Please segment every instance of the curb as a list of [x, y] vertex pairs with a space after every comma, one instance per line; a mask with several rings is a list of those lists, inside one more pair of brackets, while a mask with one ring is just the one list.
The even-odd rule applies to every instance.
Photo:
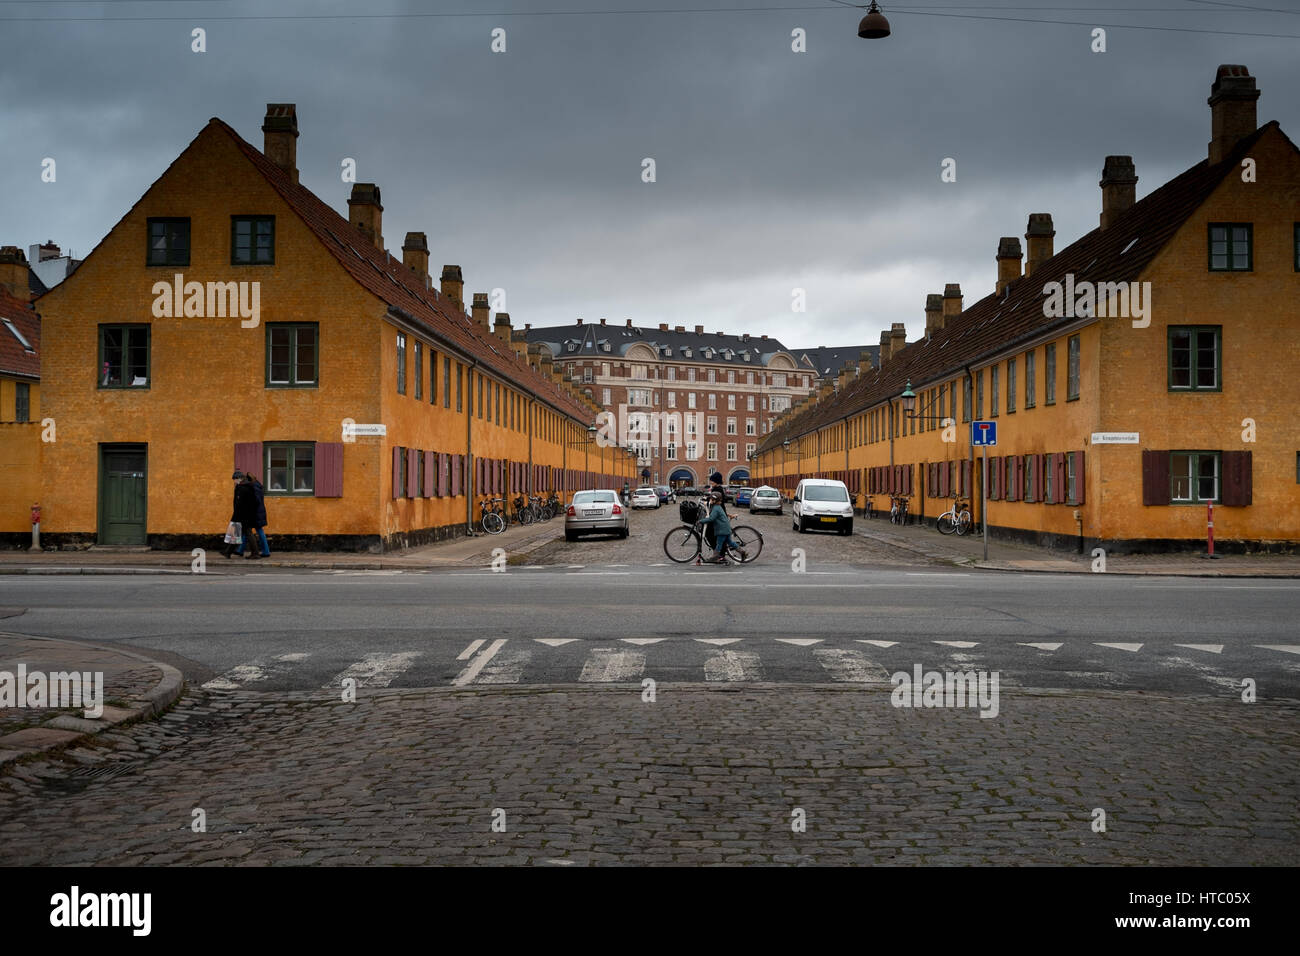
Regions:
[[142, 661], [158, 669], [162, 676], [158, 683], [146, 693], [131, 698], [133, 705], [128, 708], [104, 707], [104, 714], [98, 719], [61, 715], [50, 718], [39, 727], [20, 730], [0, 737], [0, 769], [23, 758], [64, 748], [110, 728], [157, 716], [173, 704], [184, 690], [184, 677], [177, 668], [136, 653], [109, 646], [28, 635], [15, 635], [27, 639], [95, 649]]

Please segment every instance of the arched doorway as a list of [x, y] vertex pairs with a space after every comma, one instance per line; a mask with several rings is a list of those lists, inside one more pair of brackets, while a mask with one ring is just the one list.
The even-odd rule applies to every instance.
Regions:
[[730, 471], [725, 484], [746, 485], [750, 484], [750, 473], [748, 468], [744, 467], [738, 467]]
[[692, 470], [688, 468], [682, 467], [674, 470], [669, 477], [669, 484], [675, 490], [687, 486], [696, 486], [696, 478]]

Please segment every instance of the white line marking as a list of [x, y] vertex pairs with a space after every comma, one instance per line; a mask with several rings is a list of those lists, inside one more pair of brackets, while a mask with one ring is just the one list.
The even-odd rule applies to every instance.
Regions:
[[707, 660], [703, 666], [706, 681], [761, 681], [763, 677], [759, 656], [756, 652], [724, 650]]
[[665, 638], [630, 638], [626, 639], [619, 639], [624, 642], [635, 645], [648, 645], [657, 643], [667, 639]]
[[805, 639], [783, 638], [777, 638], [778, 642], [804, 647], [816, 644], [821, 643], [823, 639]]
[[978, 646], [978, 642], [956, 641], [949, 641], [937, 640], [932, 643], [958, 648], [972, 648]]
[[1095, 646], [1099, 646], [1131, 652], [1138, 652], [1144, 645], [1141, 643], [1110, 643], [1094, 642]]
[[608, 682], [629, 681], [637, 679], [645, 668], [645, 653], [608, 648], [593, 648], [591, 654], [585, 662], [579, 678], [579, 682]]
[[578, 639], [533, 639], [550, 647], [558, 647], [575, 641]]
[[1300, 646], [1294, 645], [1255, 645], [1256, 647], [1284, 652], [1294, 654], [1300, 654]]
[[233, 690], [249, 683], [264, 681], [283, 673], [289, 669], [289, 665], [300, 662], [309, 657], [310, 653], [290, 653], [277, 656], [268, 661], [258, 660], [244, 664], [237, 665], [217, 677], [210, 680], [201, 686], [205, 689]]
[[471, 682], [488, 662], [506, 643], [506, 639], [497, 639], [470, 662], [451, 683], [457, 686], [463, 686]]
[[485, 639], [478, 639], [473, 641], [457, 656], [456, 660], [467, 660], [485, 643]]
[[886, 648], [896, 646], [899, 642], [891, 641], [886, 641], [867, 639], [857, 639], [857, 642], [870, 644], [882, 648]]
[[737, 638], [722, 639], [718, 638], [712, 639], [706, 639], [694, 638], [695, 641], [717, 646], [723, 646], [737, 642], [741, 639]]
[[1175, 644], [1174, 646], [1205, 651], [1216, 654], [1221, 654], [1224, 647], [1222, 644]]
[[344, 679], [355, 679], [358, 686], [379, 687], [387, 687], [398, 676], [409, 668], [420, 652], [396, 652], [387, 654], [381, 653], [369, 653], [360, 661], [354, 663], [338, 674], [324, 686], [325, 690], [339, 688]]
[[834, 681], [862, 683], [871, 682], [889, 682], [889, 676], [881, 665], [869, 660], [859, 651], [843, 648], [826, 648], [813, 651], [814, 656]]
[[491, 663], [485, 666], [472, 683], [477, 684], [519, 684], [524, 668], [531, 658], [533, 652], [528, 649], [506, 650], [494, 658]]
[[1026, 646], [1035, 648], [1041, 650], [1052, 651], [1056, 651], [1064, 644], [1060, 643], [1052, 643], [1016, 642], [1022, 646]]

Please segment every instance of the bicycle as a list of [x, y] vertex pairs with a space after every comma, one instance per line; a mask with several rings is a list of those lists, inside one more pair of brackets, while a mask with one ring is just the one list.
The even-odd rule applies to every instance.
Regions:
[[906, 525], [908, 521], [908, 511], [909, 497], [904, 495], [891, 496], [890, 523], [901, 525]]
[[942, 534], [948, 534], [955, 533], [959, 535], [963, 535], [970, 531], [973, 524], [968, 502], [958, 497], [951, 508], [937, 519], [936, 528]]
[[532, 509], [537, 519], [543, 521], [549, 521], [554, 515], [554, 509], [538, 495], [534, 495], [531, 499]]
[[[504, 500], [500, 498], [484, 498], [480, 503], [481, 516], [480, 525], [483, 531], [489, 534], [500, 534], [507, 528], [507, 518], [502, 508], [497, 505]], [[494, 506], [489, 508], [489, 503]]]
[[[703, 523], [698, 520], [691, 524], [684, 523], [666, 533], [663, 545], [665, 553], [674, 563], [687, 563], [693, 561], [697, 564], [702, 563], [702, 551], [704, 547]], [[758, 530], [750, 526], [739, 525], [732, 528], [729, 544], [723, 557], [723, 564], [732, 561], [743, 564], [750, 563], [758, 557], [763, 547], [763, 537]]]
[[535, 510], [531, 504], [527, 503], [522, 495], [515, 497], [512, 503], [514, 508], [514, 520], [521, 525], [527, 525], [532, 523], [536, 518]]

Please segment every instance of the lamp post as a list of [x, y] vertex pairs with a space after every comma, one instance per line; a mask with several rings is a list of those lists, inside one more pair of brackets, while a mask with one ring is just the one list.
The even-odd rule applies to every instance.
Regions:
[[787, 463], [787, 456], [788, 450], [791, 444], [790, 440], [787, 439], [782, 442], [782, 451], [783, 455], [782, 466], [782, 475], [783, 481], [788, 477], [786, 473]]

